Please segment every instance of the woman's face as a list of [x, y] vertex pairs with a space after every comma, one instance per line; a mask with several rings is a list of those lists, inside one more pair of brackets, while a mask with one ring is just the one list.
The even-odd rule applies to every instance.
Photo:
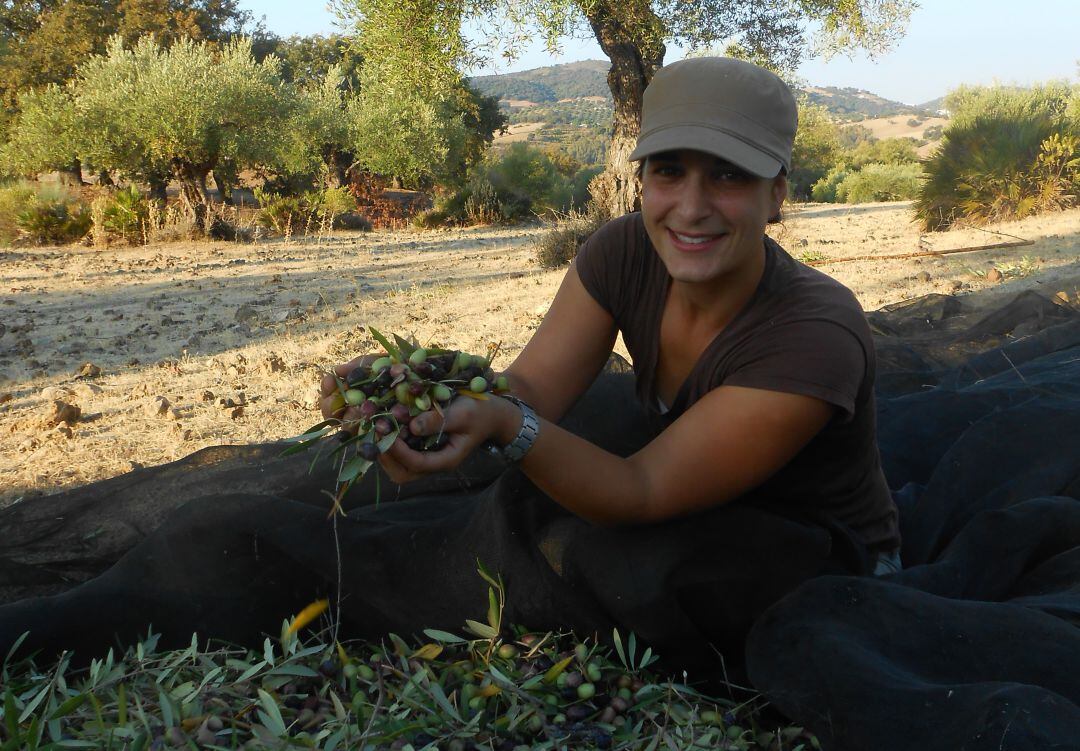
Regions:
[[763, 258], [763, 233], [768, 220], [779, 212], [787, 191], [786, 177], [780, 176], [771, 179], [754, 176], [718, 157], [700, 151], [680, 150], [651, 155], [645, 163], [642, 176], [642, 212], [646, 229], [656, 250], [672, 278], [685, 283], [713, 282], [755, 267]]

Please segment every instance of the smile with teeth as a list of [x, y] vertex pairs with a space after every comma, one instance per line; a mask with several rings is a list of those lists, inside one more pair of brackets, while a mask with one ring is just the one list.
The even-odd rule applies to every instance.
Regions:
[[669, 230], [676, 240], [681, 243], [691, 245], [702, 245], [720, 238], [723, 234], [707, 235], [685, 235], [673, 230]]

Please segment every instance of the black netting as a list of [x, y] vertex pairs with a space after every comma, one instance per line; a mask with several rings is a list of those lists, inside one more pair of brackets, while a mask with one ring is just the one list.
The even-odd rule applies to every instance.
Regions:
[[[93, 654], [118, 636], [128, 641], [152, 622], [174, 644], [187, 644], [193, 631], [241, 642], [256, 642], [317, 595], [335, 596], [341, 555], [343, 637], [371, 637], [429, 627], [453, 629], [484, 611], [485, 586], [474, 571], [477, 557], [503, 574], [509, 593], [508, 619], [536, 628], [565, 627], [607, 635], [613, 626], [635, 633], [693, 679], [719, 676], [721, 652], [730, 675], [741, 666], [782, 712], [816, 732], [830, 749], [1080, 749], [1080, 314], [1031, 292], [1009, 300], [931, 296], [870, 314], [879, 350], [879, 434], [884, 468], [900, 508], [905, 571], [878, 580], [867, 576], [870, 563], [848, 530], [777, 503], [737, 503], [687, 519], [648, 527], [600, 530], [568, 514], [537, 491], [523, 475], [479, 457], [462, 471], [400, 488], [372, 474], [354, 494], [336, 535], [326, 513], [334, 469], [305, 455], [280, 458], [281, 445], [211, 448], [177, 462], [1, 510], [0, 653], [26, 628], [33, 634], [27, 647]], [[564, 423], [576, 432], [625, 456], [648, 441], [652, 431], [634, 399], [633, 377], [625, 365], [614, 360]]]

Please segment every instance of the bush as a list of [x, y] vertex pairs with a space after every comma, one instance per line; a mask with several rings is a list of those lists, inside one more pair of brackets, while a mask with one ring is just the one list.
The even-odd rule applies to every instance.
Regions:
[[855, 169], [859, 169], [866, 165], [874, 163], [891, 164], [913, 164], [919, 162], [919, 157], [916, 149], [917, 145], [916, 140], [909, 138], [888, 138], [861, 143], [850, 152], [846, 159], [849, 166]]
[[17, 215], [16, 222], [24, 237], [30, 242], [39, 245], [64, 244], [83, 239], [91, 229], [92, 222], [89, 210], [83, 204], [58, 201], [34, 202]]
[[836, 200], [840, 202], [855, 203], [908, 200], [916, 198], [922, 176], [921, 167], [916, 164], [891, 164], [871, 163], [847, 175], [836, 187]]
[[259, 225], [283, 235], [290, 235], [307, 226], [313, 215], [312, 210], [303, 196], [282, 195], [265, 191], [261, 188], [256, 188], [253, 193], [260, 206], [256, 220]]
[[560, 172], [559, 167], [547, 152], [522, 142], [515, 142], [499, 156], [488, 162], [483, 168], [483, 175], [503, 200], [519, 201], [527, 197], [531, 209], [537, 213], [564, 211], [570, 206], [572, 190], [569, 180]]
[[943, 230], [962, 219], [976, 224], [1014, 219], [1075, 204], [1080, 182], [1080, 125], [1065, 118], [1054, 107], [1032, 108], [1029, 95], [1018, 95], [1013, 102], [994, 100], [996, 109], [954, 121], [945, 132], [939, 149], [924, 166], [928, 177], [919, 194], [914, 210], [924, 230]]
[[20, 229], [17, 223], [17, 217], [29, 207], [36, 199], [39, 188], [26, 181], [20, 181], [0, 188], [0, 243], [9, 244], [20, 235]]
[[95, 241], [103, 240], [120, 239], [133, 244], [143, 244], [149, 239], [150, 205], [147, 198], [134, 186], [101, 196], [93, 204], [93, 218]]
[[842, 165], [838, 165], [831, 170], [813, 185], [811, 193], [812, 200], [818, 202], [837, 202], [837, 187], [847, 178], [850, 173], [847, 167]]
[[537, 260], [541, 267], [548, 269], [556, 269], [571, 263], [579, 248], [592, 234], [611, 218], [602, 208], [592, 202], [582, 211], [574, 210], [558, 220], [556, 224], [541, 240], [537, 250]]
[[829, 113], [821, 106], [805, 104], [799, 107], [799, 127], [795, 138], [792, 155], [792, 168], [788, 176], [789, 188], [793, 197], [804, 200], [810, 196], [813, 185], [825, 176], [842, 158], [843, 151], [840, 138], [840, 129], [831, 119]]

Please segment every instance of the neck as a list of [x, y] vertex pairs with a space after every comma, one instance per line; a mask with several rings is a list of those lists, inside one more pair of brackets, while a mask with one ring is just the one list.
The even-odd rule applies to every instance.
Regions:
[[753, 296], [763, 276], [766, 258], [763, 238], [760, 253], [756, 254], [752, 263], [748, 263], [730, 273], [706, 282], [688, 282], [672, 281], [669, 296], [672, 302], [678, 305], [683, 315], [695, 325], [714, 330], [722, 329], [743, 309]]

